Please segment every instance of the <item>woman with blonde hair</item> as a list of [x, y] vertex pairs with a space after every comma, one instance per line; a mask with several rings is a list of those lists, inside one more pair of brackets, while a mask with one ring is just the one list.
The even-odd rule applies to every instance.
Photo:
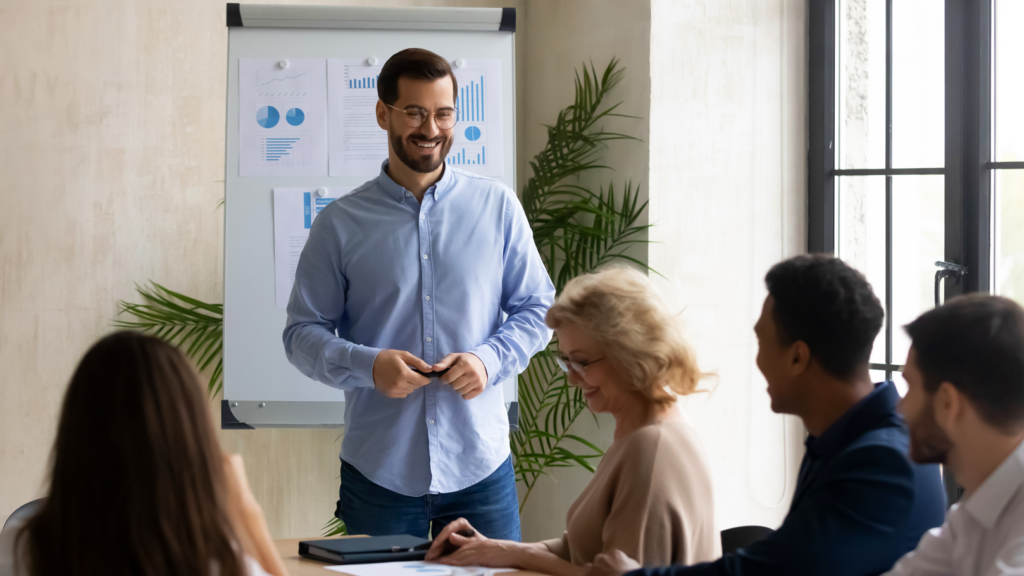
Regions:
[[[435, 540], [428, 557], [447, 564], [513, 567], [556, 575], [578, 575], [600, 553], [620, 549], [645, 565], [690, 564], [720, 557], [720, 539], [714, 525], [712, 485], [705, 453], [696, 431], [675, 403], [678, 397], [695, 392], [703, 375], [675, 314], [668, 311], [644, 274], [630, 268], [616, 267], [578, 277], [569, 282], [546, 315], [546, 322], [558, 334], [558, 364], [566, 371], [569, 383], [581, 389], [591, 411], [611, 414], [615, 420], [614, 438], [591, 480], [569, 510], [566, 531], [560, 539], [525, 544], [489, 539], [478, 533], [466, 538], [457, 533], [472, 528], [463, 518], [448, 525]], [[460, 548], [451, 556], [440, 556], [447, 539]]]

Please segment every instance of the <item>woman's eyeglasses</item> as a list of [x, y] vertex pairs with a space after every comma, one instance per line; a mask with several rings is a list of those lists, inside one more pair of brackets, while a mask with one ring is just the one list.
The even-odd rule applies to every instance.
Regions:
[[418, 128], [426, 121], [429, 116], [433, 116], [438, 129], [443, 130], [448, 130], [454, 127], [458, 118], [458, 109], [452, 108], [447, 108], [439, 110], [435, 112], [429, 112], [422, 108], [416, 107], [410, 107], [404, 110], [387, 104], [388, 107], [403, 113], [408, 127], [413, 128]]
[[556, 354], [555, 359], [556, 363], [564, 372], [568, 373], [571, 369], [582, 375], [585, 374], [585, 370], [588, 366], [605, 359], [607, 357], [602, 357], [594, 360], [579, 362], [571, 360], [560, 354]]

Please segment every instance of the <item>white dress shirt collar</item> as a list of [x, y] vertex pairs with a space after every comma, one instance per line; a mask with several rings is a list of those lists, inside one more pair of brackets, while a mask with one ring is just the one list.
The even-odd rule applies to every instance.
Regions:
[[1009, 501], [1021, 488], [1024, 483], [1024, 442], [1022, 442], [978, 488], [962, 505], [965, 510], [987, 529], [993, 529], [1006, 508]]

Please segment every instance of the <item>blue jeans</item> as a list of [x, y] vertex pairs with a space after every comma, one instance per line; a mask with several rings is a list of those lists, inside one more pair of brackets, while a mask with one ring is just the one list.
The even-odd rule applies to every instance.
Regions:
[[451, 493], [410, 497], [391, 491], [376, 484], [364, 476], [354, 467], [343, 461], [341, 468], [341, 486], [335, 515], [344, 521], [350, 534], [364, 534], [373, 536], [406, 534], [425, 538], [429, 531], [435, 538], [447, 524], [461, 517], [465, 518], [482, 534], [490, 538], [521, 541], [520, 522], [514, 472], [510, 457], [490, 476], [470, 487]]

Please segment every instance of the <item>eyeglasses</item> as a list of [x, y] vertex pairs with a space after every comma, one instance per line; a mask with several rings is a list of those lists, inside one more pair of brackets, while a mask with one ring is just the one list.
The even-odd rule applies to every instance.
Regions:
[[582, 375], [585, 374], [585, 370], [588, 366], [605, 359], [607, 357], [602, 357], [591, 361], [581, 362], [573, 361], [560, 354], [555, 356], [555, 360], [557, 364], [564, 372], [568, 373], [571, 369]]
[[428, 112], [422, 108], [412, 107], [404, 110], [387, 104], [388, 107], [403, 113], [406, 119], [407, 126], [411, 128], [418, 128], [432, 115], [439, 130], [448, 130], [454, 127], [458, 118], [458, 109], [454, 108], [447, 108], [439, 110], [436, 112]]

